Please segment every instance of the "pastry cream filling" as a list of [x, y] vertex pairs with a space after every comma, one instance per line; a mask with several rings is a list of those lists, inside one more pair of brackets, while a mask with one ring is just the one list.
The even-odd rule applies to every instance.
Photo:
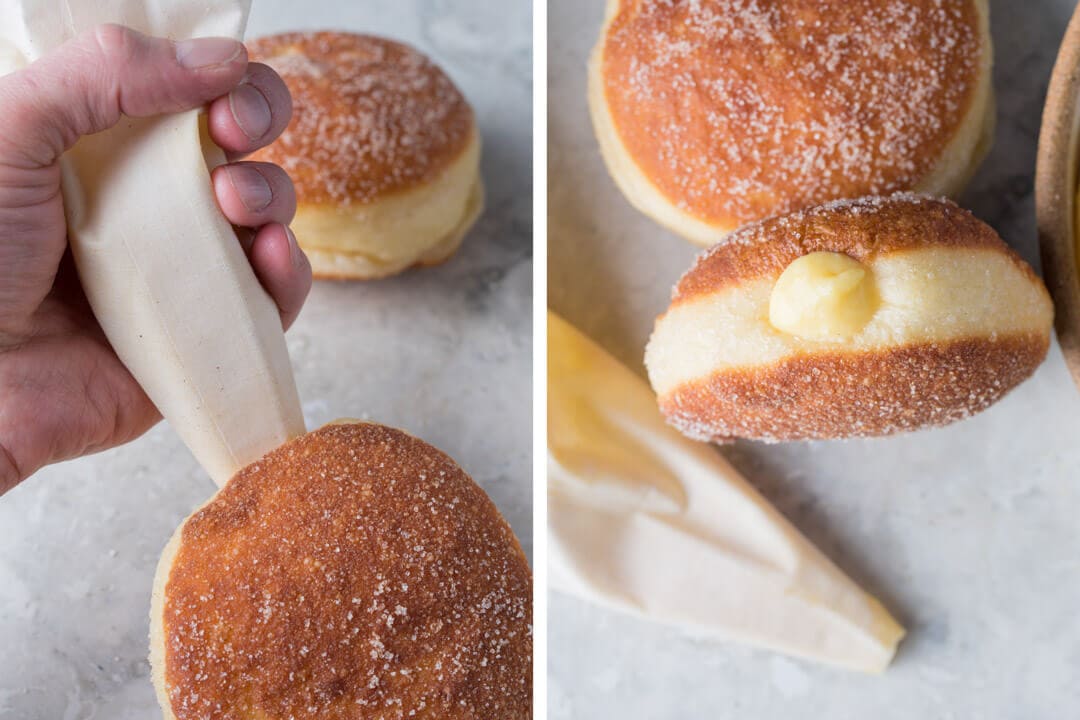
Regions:
[[559, 317], [548, 313], [548, 520], [550, 585], [555, 589], [609, 607], [711, 636], [744, 642], [824, 663], [867, 672], [880, 672], [890, 663], [904, 630], [876, 600], [861, 590], [808, 541], [711, 446], [689, 440], [665, 424], [647, 383]]
[[778, 330], [804, 338], [819, 340], [841, 340], [853, 335], [867, 323], [874, 313], [876, 306], [872, 277], [867, 268], [848, 255], [830, 252], [814, 252], [794, 260], [778, 278], [770, 296], [769, 309], [769, 320]]
[[1033, 327], [1050, 328], [1053, 308], [1046, 293], [1011, 257], [996, 249], [930, 247], [889, 254], [875, 259], [871, 267], [876, 308], [866, 324], [841, 342], [800, 336], [778, 330], [769, 320], [769, 307], [776, 280], [767, 276], [748, 280], [678, 303], [658, 320], [644, 356], [654, 390], [662, 396], [683, 383], [707, 377], [718, 371], [768, 366], [788, 358], [816, 352], [871, 352], [907, 345], [1028, 332]]

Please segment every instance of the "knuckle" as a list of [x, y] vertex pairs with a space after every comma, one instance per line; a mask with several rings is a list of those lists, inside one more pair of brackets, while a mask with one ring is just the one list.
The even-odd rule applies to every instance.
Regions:
[[98, 54], [110, 65], [123, 65], [129, 63], [136, 57], [139, 45], [136, 34], [128, 28], [121, 25], [109, 23], [98, 26], [91, 33], [92, 41]]
[[[31, 67], [0, 78], [0, 106], [7, 110], [7, 120], [0, 129], [0, 164], [23, 168], [48, 166], [53, 163], [58, 155], [75, 140], [67, 119], [72, 110], [67, 107], [52, 109], [46, 100], [51, 78], [39, 68]], [[61, 123], [50, 121], [60, 119]]]
[[23, 475], [14, 457], [5, 444], [0, 441], [0, 495], [15, 487], [24, 479]]

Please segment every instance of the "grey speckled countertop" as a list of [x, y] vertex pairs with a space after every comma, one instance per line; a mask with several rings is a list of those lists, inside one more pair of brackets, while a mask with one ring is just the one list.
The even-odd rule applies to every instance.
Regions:
[[[612, 614], [556, 594], [550, 604], [549, 716], [554, 720], [847, 718], [965, 720], [1068, 718], [1080, 716], [1080, 472], [1080, 400], [1056, 345], [1035, 377], [983, 415], [951, 427], [892, 439], [771, 446], [740, 444], [725, 452], [764, 493], [847, 572], [883, 600], [910, 630], [894, 664], [881, 678], [849, 674], [742, 647], [686, 637], [669, 629]], [[585, 107], [585, 61], [601, 22], [603, 3], [553, 0], [550, 7], [550, 198], [550, 305], [638, 370], [653, 317], [666, 306], [669, 288], [694, 257], [694, 249], [633, 211], [604, 173]], [[995, 147], [961, 202], [994, 226], [1011, 245], [1038, 268], [1032, 189], [1037, 137], [1049, 73], [1074, 2], [992, 0], [998, 118]]]
[[[530, 551], [532, 534], [531, 471], [532, 274], [531, 175], [531, 4], [523, 0], [493, 4], [484, 0], [373, 0], [362, 2], [255, 0], [248, 36], [294, 29], [348, 29], [387, 35], [409, 42], [434, 58], [448, 71], [475, 107], [484, 140], [483, 172], [488, 189], [488, 210], [454, 259], [442, 266], [368, 284], [317, 284], [301, 317], [289, 335], [289, 345], [309, 427], [343, 416], [371, 419], [406, 429], [451, 454], [492, 497]], [[45, 469], [0, 500], [0, 718], [27, 720], [128, 720], [160, 717], [149, 679], [146, 636], [151, 582], [160, 550], [181, 520], [212, 493], [213, 486], [169, 428], [163, 424], [127, 447]]]

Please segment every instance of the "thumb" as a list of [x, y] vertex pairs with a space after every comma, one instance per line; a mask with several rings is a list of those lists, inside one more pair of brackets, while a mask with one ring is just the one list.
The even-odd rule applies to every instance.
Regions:
[[194, 109], [228, 93], [241, 79], [247, 67], [247, 52], [240, 42], [227, 38], [202, 38], [177, 42], [148, 36], [119, 25], [104, 25], [77, 37], [22, 70], [0, 78], [0, 107], [4, 107], [5, 121], [0, 128], [0, 150], [4, 163], [26, 167], [44, 167], [52, 164], [83, 135], [99, 132], [114, 126], [122, 115], [142, 117]]

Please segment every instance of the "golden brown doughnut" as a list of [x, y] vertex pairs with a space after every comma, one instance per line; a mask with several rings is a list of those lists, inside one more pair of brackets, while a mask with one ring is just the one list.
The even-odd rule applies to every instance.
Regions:
[[371, 278], [394, 274], [410, 266], [436, 264], [451, 256], [483, 209], [483, 189], [479, 173], [480, 141], [472, 109], [448, 76], [425, 56], [403, 44], [379, 37], [338, 32], [286, 33], [250, 41], [251, 59], [269, 64], [281, 75], [293, 97], [293, 118], [279, 140], [254, 154], [253, 159], [280, 164], [294, 180], [299, 207], [292, 228], [311, 261], [316, 277]]
[[[1029, 266], [1005, 245], [992, 229], [950, 201], [907, 194], [830, 203], [752, 224], [734, 233], [727, 242], [706, 250], [676, 285], [669, 310], [658, 318], [644, 358], [663, 413], [674, 426], [695, 437], [711, 440], [750, 438], [771, 441], [882, 435], [947, 424], [983, 410], [1033, 373], [1048, 351], [1053, 309], [1045, 287]], [[790, 271], [822, 258], [841, 261], [801, 285], [781, 282]], [[839, 314], [836, 309], [854, 307], [855, 313]]]
[[739, 4], [724, 0], [609, 0], [606, 21], [589, 66], [589, 99], [594, 128], [610, 172], [632, 204], [668, 228], [701, 245], [714, 244], [743, 223], [841, 198], [913, 190], [942, 196], [958, 194], [990, 147], [994, 123], [991, 69], [992, 55], [987, 0], [767, 0]]
[[187, 519], [172, 538], [159, 564], [151, 613], [151, 660], [155, 683], [167, 720], [219, 719], [264, 720], [411, 718], [518, 720], [531, 717], [531, 574], [516, 538], [485, 493], [445, 454], [404, 432], [369, 423], [334, 424], [297, 438], [237, 473], [216, 496]]

